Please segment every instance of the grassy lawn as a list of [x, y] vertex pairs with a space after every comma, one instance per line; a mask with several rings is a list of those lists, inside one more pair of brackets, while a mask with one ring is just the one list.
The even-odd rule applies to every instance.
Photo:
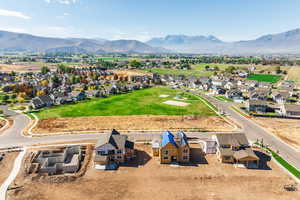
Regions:
[[[83, 101], [76, 104], [68, 105], [64, 105], [53, 107], [39, 111], [36, 113], [39, 118], [72, 117], [91, 116], [115, 116], [138, 115], [186, 115], [193, 114], [203, 116], [213, 116], [217, 114], [209, 108], [195, 95], [188, 93], [183, 93], [182, 91], [165, 88], [151, 88], [149, 89], [135, 91], [131, 93], [112, 96], [107, 98], [101, 98]], [[174, 100], [175, 96], [180, 96], [185, 100], [177, 100], [180, 101], [190, 103], [190, 105], [182, 107], [164, 104], [162, 103], [168, 100]], [[167, 97], [163, 98], [159, 95], [170, 95]]]
[[223, 96], [215, 96], [213, 97], [220, 101], [227, 102], [233, 102], [233, 100], [229, 98], [227, 98]]
[[262, 74], [254, 74], [250, 75], [247, 79], [248, 80], [256, 80], [260, 82], [266, 82], [275, 83], [279, 81], [281, 77], [280, 75], [263, 74]]

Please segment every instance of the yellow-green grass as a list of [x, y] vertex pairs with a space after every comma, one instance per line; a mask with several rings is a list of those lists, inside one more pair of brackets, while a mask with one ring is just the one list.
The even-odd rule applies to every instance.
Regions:
[[287, 80], [295, 81], [296, 83], [296, 84], [300, 85], [300, 67], [298, 66], [295, 66], [291, 67], [288, 71], [288, 76]]
[[[73, 117], [90, 116], [116, 116], [139, 115], [189, 115], [210, 116], [214, 116], [217, 114], [212, 110], [196, 96], [190, 93], [183, 93], [182, 91], [165, 88], [152, 88], [148, 89], [140, 90], [131, 93], [112, 96], [107, 98], [97, 98], [80, 102], [76, 104], [57, 106], [42, 110], [35, 113], [39, 118]], [[164, 104], [163, 102], [170, 100], [176, 100], [175, 97], [180, 95], [184, 100], [179, 100], [180, 101], [190, 103], [188, 106], [182, 107]], [[167, 97], [163, 98], [159, 95], [170, 95]]]

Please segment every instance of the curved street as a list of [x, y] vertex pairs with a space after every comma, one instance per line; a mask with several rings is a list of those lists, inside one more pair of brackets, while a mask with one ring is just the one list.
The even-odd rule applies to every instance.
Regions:
[[[216, 106], [220, 108], [234, 120], [243, 127], [243, 131], [247, 136], [249, 140], [254, 141], [263, 139], [264, 143], [270, 146], [273, 150], [278, 151], [282, 157], [299, 170], [300, 168], [300, 151], [292, 147], [264, 129], [258, 125], [250, 119], [246, 118], [238, 113], [234, 111], [229, 107], [234, 104], [219, 101], [214, 98], [199, 92], [192, 92], [195, 94], [203, 97], [207, 99]], [[13, 126], [3, 132], [0, 136], [0, 148], [20, 146], [22, 147], [31, 145], [52, 143], [61, 142], [71, 142], [87, 140], [97, 139], [100, 134], [87, 134], [65, 135], [55, 136], [33, 137], [26, 137], [22, 135], [22, 131], [28, 124], [30, 120], [26, 115], [7, 110], [7, 108], [2, 106], [1, 108], [4, 110], [5, 114], [9, 115], [14, 121]], [[134, 133], [128, 134], [131, 136], [140, 139], [151, 138], [158, 133]], [[199, 136], [199, 133], [186, 133], [190, 137], [195, 137]], [[201, 136], [207, 136], [213, 133], [201, 133]]]
[[228, 115], [239, 124], [242, 126], [244, 132], [249, 140], [254, 141], [258, 140], [256, 139], [262, 140], [263, 138], [264, 144], [268, 145], [275, 151], [279, 151], [279, 154], [288, 162], [299, 170], [300, 170], [300, 151], [299, 151], [293, 147], [284, 142], [273, 134], [269, 132], [260, 126], [250, 119], [246, 118], [238, 113], [231, 109], [230, 106], [234, 105], [234, 103], [230, 103], [219, 101], [212, 97], [201, 93], [195, 93], [194, 91], [194, 94], [199, 95], [207, 99], [217, 107], [220, 108]]

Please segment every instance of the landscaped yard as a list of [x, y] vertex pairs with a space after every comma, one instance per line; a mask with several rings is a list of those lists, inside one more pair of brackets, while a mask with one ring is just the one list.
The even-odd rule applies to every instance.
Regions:
[[[182, 91], [165, 88], [152, 88], [148, 89], [140, 90], [131, 93], [112, 96], [107, 98], [101, 98], [88, 100], [71, 105], [62, 105], [42, 110], [36, 113], [39, 118], [73, 117], [90, 116], [116, 116], [139, 115], [188, 115], [192, 114], [202, 116], [212, 116], [216, 115], [214, 111], [207, 107], [198, 97], [188, 93], [183, 93]], [[178, 106], [163, 104], [169, 100], [175, 100], [191, 104], [185, 106]], [[170, 95], [163, 98], [159, 95]]]
[[246, 79], [249, 80], [255, 80], [261, 82], [266, 82], [275, 83], [279, 81], [281, 77], [280, 75], [264, 74], [252, 74]]

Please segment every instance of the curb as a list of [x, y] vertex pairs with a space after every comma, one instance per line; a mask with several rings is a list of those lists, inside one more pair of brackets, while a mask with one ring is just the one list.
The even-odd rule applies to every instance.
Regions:
[[1, 132], [6, 129], [9, 125], [9, 122], [6, 118], [0, 117], [0, 120], [4, 120], [6, 122], [4, 126], [0, 129], [0, 133]]

